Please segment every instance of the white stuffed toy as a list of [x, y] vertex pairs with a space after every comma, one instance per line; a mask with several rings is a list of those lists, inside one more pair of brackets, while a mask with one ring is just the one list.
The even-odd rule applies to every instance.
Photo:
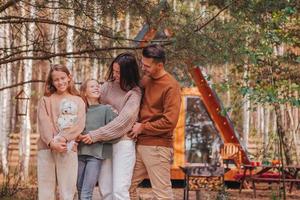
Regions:
[[[72, 101], [66, 99], [62, 99], [62, 100], [60, 103], [60, 114], [57, 121], [57, 125], [59, 130], [58, 136], [57, 134], [54, 138], [54, 141], [57, 141], [58, 138], [66, 129], [71, 127], [74, 126], [77, 121], [77, 116], [78, 108], [76, 103]], [[69, 153], [70, 152], [75, 142], [76, 141], [71, 141], [67, 143], [67, 147]]]

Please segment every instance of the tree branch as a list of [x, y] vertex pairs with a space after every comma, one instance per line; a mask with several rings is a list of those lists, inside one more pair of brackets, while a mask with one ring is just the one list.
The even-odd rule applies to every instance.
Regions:
[[231, 3], [227, 5], [223, 8], [214, 16], [206, 22], [200, 26], [198, 27], [196, 27], [198, 28], [193, 31], [197, 32], [199, 31], [206, 26], [214, 20], [225, 10], [231, 5], [232, 5], [234, 1], [231, 2]]
[[[45, 51], [43, 55], [29, 56], [23, 56], [7, 59], [0, 58], [0, 65], [10, 63], [21, 60], [25, 60], [29, 59], [36, 60], [48, 60], [55, 57], [60, 57], [78, 55], [90, 53], [105, 51], [120, 50], [136, 50], [144, 48], [142, 47], [138, 47], [140, 46], [134, 47], [128, 46], [130, 47], [116, 47], [98, 48], [88, 49], [71, 52], [65, 52], [55, 53], [47, 52]], [[163, 41], [166, 42], [161, 44], [162, 46], [166, 46], [171, 44], [175, 42], [173, 41]], [[40, 51], [38, 52], [42, 52], [42, 50], [36, 50], [35, 52]]]
[[[26, 81], [18, 83], [11, 85], [1, 88], [0, 87], [0, 92], [4, 90], [9, 89], [23, 85], [31, 83], [44, 83], [47, 81], [43, 80], [28, 80], [30, 81]], [[80, 85], [83, 83], [81, 82], [75, 82], [76, 85]]]
[[1, 91], [12, 88], [26, 84], [31, 83], [40, 82], [44, 83], [46, 81], [44, 80], [29, 80], [31, 81], [26, 81], [18, 83], [8, 86], [1, 88], [0, 87], [0, 91]]
[[11, 6], [15, 5], [17, 3], [22, 0], [10, 0], [8, 1], [3, 5], [0, 6], [0, 13], [1, 13]]
[[122, 40], [134, 42], [147, 42], [145, 41], [132, 39], [121, 37], [115, 37], [103, 31], [99, 31], [101, 32], [95, 30], [73, 25], [59, 21], [60, 22], [49, 19], [37, 18], [30, 18], [15, 16], [3, 16], [5, 17], [0, 17], [0, 24], [8, 24], [6, 23], [13, 24], [17, 24], [30, 23], [35, 22], [33, 23], [48, 24], [57, 25], [62, 26], [73, 29], [79, 31], [87, 32], [100, 35], [100, 36], [108, 38], [114, 40]]
[[143, 48], [141, 47], [110, 47], [106, 48], [101, 48], [87, 49], [79, 51], [71, 52], [49, 53], [48, 54], [33, 56], [22, 56], [14, 58], [8, 59], [0, 59], [0, 65], [9, 63], [21, 60], [31, 59], [34, 60], [49, 60], [50, 58], [67, 56], [72, 55], [78, 55], [82, 54], [91, 53], [99, 51], [103, 51], [122, 50], [135, 50]]

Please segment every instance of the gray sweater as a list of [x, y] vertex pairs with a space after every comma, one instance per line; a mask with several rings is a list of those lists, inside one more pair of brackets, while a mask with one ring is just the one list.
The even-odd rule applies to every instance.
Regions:
[[132, 129], [134, 124], [137, 120], [140, 107], [141, 97], [142, 96], [140, 88], [136, 87], [132, 89], [127, 92], [122, 90], [118, 82], [106, 82], [100, 87], [101, 99], [101, 103], [110, 105], [118, 111], [118, 116], [111, 122], [106, 125], [99, 128], [95, 130], [89, 132], [90, 135], [93, 142], [100, 141], [109, 141], [118, 138], [123, 137], [120, 139], [131, 139], [125, 135]]
[[[117, 114], [113, 112], [110, 106], [106, 105], [98, 104], [100, 105], [93, 105], [89, 106], [89, 107], [86, 114], [86, 124], [84, 134], [88, 133], [88, 132], [99, 128], [107, 124], [114, 119], [117, 115]], [[99, 159], [111, 158], [112, 152], [112, 144], [110, 143], [97, 142], [92, 144], [85, 144], [82, 142], [80, 142], [78, 148], [78, 155], [89, 155]]]

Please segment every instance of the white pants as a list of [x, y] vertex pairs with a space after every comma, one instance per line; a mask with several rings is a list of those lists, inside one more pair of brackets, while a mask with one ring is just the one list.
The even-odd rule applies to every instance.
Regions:
[[122, 140], [117, 143], [113, 145], [113, 152], [112, 159], [106, 159], [103, 161], [99, 179], [100, 197], [101, 195], [103, 200], [130, 200], [129, 194], [129, 190], [133, 173], [133, 169], [135, 164], [136, 155], [135, 150], [135, 143], [131, 140]]
[[39, 150], [38, 152], [37, 159], [38, 163], [37, 167], [38, 181], [38, 200], [56, 200], [56, 187], [57, 183], [59, 192], [60, 200], [73, 200], [76, 192], [77, 173], [78, 169], [78, 163], [77, 152], [61, 153], [56, 153], [49, 150]]

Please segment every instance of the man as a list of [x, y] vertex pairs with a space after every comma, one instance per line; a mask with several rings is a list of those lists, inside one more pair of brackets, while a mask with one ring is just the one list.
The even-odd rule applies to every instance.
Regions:
[[158, 45], [152, 45], [144, 48], [142, 54], [142, 69], [144, 73], [143, 81], [144, 91], [140, 112], [140, 121], [134, 125], [130, 137], [137, 137], [136, 157], [136, 161], [130, 191], [130, 196], [132, 200], [138, 199], [136, 190], [139, 183], [148, 176], [150, 179], [153, 193], [156, 199], [162, 200], [169, 200], [173, 199], [173, 196], [170, 177], [170, 172], [173, 153], [173, 131], [177, 123], [179, 115], [181, 98], [180, 87], [178, 83], [164, 68], [166, 58], [165, 57], [165, 53], [162, 47]]

